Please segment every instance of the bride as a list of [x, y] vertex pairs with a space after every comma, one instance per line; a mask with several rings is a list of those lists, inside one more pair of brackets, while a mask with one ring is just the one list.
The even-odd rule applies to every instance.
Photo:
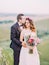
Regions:
[[[22, 46], [20, 54], [20, 60], [19, 65], [40, 65], [40, 61], [39, 56], [36, 45], [32, 46], [27, 45], [26, 39], [26, 37], [30, 35], [34, 37], [37, 37], [36, 31], [32, 20], [30, 18], [26, 18], [25, 25], [24, 23], [24, 28], [21, 33], [20, 37], [20, 41], [23, 42], [25, 42], [26, 43], [26, 47], [24, 47]], [[31, 53], [33, 54], [29, 53], [29, 49], [32, 49], [33, 53]]]

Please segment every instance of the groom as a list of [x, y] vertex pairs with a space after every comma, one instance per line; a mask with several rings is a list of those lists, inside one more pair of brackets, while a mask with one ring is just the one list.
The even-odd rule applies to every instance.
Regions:
[[19, 65], [19, 59], [21, 47], [24, 46], [25, 48], [25, 43], [23, 41], [23, 44], [20, 40], [20, 36], [21, 30], [20, 28], [25, 21], [24, 14], [18, 14], [17, 16], [17, 20], [16, 24], [14, 24], [11, 28], [11, 42], [10, 46], [13, 50], [14, 54], [14, 65]]

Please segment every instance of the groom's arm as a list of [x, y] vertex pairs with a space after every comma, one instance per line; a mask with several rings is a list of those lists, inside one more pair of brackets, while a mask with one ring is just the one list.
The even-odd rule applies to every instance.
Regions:
[[16, 45], [22, 46], [22, 42], [16, 38], [16, 34], [17, 36], [16, 32], [17, 28], [16, 30], [12, 25], [11, 30], [11, 39], [15, 44], [16, 42]]

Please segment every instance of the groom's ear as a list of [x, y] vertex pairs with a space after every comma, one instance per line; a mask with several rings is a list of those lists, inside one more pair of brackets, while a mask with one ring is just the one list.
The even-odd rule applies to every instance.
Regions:
[[23, 14], [18, 14], [17, 16], [17, 20], [18, 22], [20, 18], [20, 20], [23, 18], [21, 17], [25, 15]]

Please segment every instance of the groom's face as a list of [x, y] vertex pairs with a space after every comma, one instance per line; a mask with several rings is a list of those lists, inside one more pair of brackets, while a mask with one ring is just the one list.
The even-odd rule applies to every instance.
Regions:
[[22, 16], [22, 24], [25, 23], [25, 18], [26, 20], [25, 16]]

